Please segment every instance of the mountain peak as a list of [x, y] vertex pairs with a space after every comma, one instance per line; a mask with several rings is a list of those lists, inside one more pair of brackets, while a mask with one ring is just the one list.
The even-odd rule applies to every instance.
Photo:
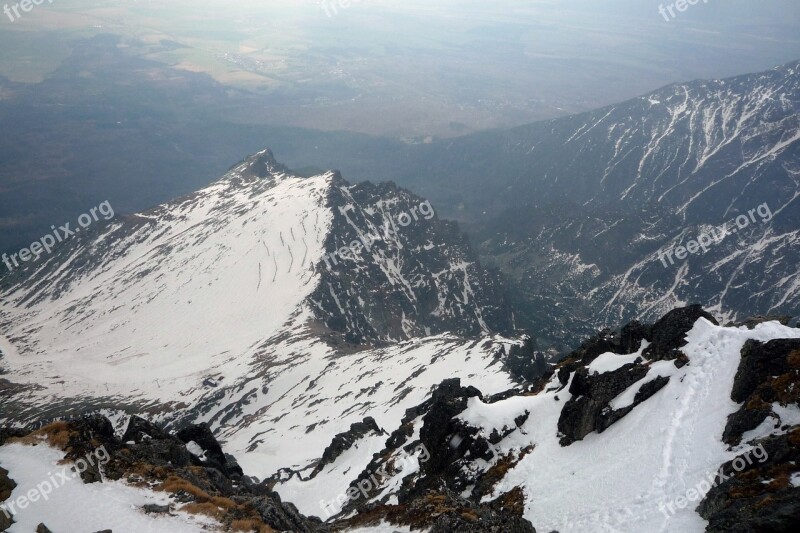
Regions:
[[257, 179], [265, 179], [291, 174], [290, 169], [277, 161], [271, 149], [265, 147], [265, 149], [248, 157], [241, 162], [231, 168], [230, 171], [235, 173], [242, 178]]

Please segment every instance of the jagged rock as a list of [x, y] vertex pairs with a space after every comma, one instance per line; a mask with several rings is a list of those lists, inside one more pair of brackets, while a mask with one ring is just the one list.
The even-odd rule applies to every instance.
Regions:
[[8, 499], [17, 485], [15, 481], [9, 477], [9, 471], [5, 470], [4, 468], [0, 467], [0, 503]]
[[170, 510], [170, 505], [147, 504], [142, 507], [142, 510], [147, 514], [169, 514], [171, 509]]
[[127, 428], [122, 438], [123, 443], [132, 441], [136, 443], [140, 443], [148, 439], [166, 439], [168, 435], [166, 431], [146, 420], [135, 415], [131, 415]]
[[466, 452], [465, 447], [468, 443], [463, 440], [459, 446], [452, 446], [453, 440], [457, 433], [453, 418], [465, 410], [469, 398], [474, 397], [482, 398], [481, 392], [473, 387], [461, 387], [459, 378], [444, 380], [433, 394], [430, 408], [423, 418], [423, 425], [420, 431], [420, 439], [430, 452], [431, 457], [423, 466], [423, 470], [428, 474], [441, 471]]
[[36, 531], [36, 533], [51, 533], [53, 532], [42, 523], [41, 523], [37, 526]]
[[[439, 533], [536, 533], [532, 524], [521, 516], [519, 505], [504, 505], [498, 502], [478, 503], [464, 498], [450, 490], [444, 489], [440, 491], [427, 491], [418, 495], [413, 499], [401, 505], [381, 505], [372, 509], [365, 515], [339, 521], [333, 525], [338, 530], [358, 527], [374, 523], [378, 517], [392, 524], [410, 527], [413, 530], [426, 530]], [[512, 491], [514, 496], [522, 493]]]
[[262, 498], [253, 500], [252, 504], [264, 522], [273, 528], [279, 531], [296, 531], [304, 533], [312, 533], [328, 531], [327, 527], [323, 525], [321, 521], [315, 517], [307, 518], [300, 514], [296, 507], [290, 503], [282, 503], [277, 494], [273, 493], [273, 498]]
[[800, 426], [796, 426], [789, 434], [768, 437], [759, 442], [762, 448], [751, 454], [749, 461], [746, 453], [723, 465], [721, 470], [727, 479], [712, 487], [698, 507], [697, 512], [710, 523], [705, 530], [709, 533], [756, 533], [796, 531], [800, 518], [800, 488], [790, 484], [790, 477], [800, 471]]
[[[9, 472], [1, 467], [0, 468], [0, 504], [6, 501], [11, 495], [13, 491], [17, 486], [16, 482], [9, 477]], [[3, 512], [0, 509], [0, 531], [4, 531], [13, 524], [13, 520]]]
[[653, 360], [674, 360], [682, 353], [678, 350], [686, 344], [685, 336], [691, 330], [698, 319], [705, 318], [714, 324], [718, 324], [715, 318], [704, 310], [701, 305], [692, 305], [687, 307], [674, 310], [668, 313], [653, 325], [650, 340], [652, 344], [643, 352], [647, 358]]
[[765, 344], [751, 339], [743, 346], [741, 362], [737, 372], [732, 390], [731, 397], [737, 403], [747, 400], [755, 391], [761, 385], [771, 377], [780, 375], [800, 369], [800, 339], [777, 339]]
[[179, 431], [176, 435], [183, 443], [195, 442], [205, 451], [206, 461], [195, 460], [196, 464], [205, 466], [211, 465], [228, 474], [243, 475], [242, 469], [231, 456], [225, 454], [207, 424], [203, 423], [198, 425], [189, 426]]
[[28, 434], [28, 431], [22, 429], [16, 428], [0, 428], [0, 446], [4, 445], [8, 439], [13, 438], [19, 438], [23, 437]]
[[760, 315], [756, 316], [750, 317], [743, 321], [738, 325], [744, 326], [752, 330], [758, 325], [767, 322], [773, 321], [777, 321], [784, 325], [788, 325], [792, 318], [791, 316], [781, 315], [771, 315], [763, 316]]
[[647, 340], [652, 337], [653, 325], [649, 324], [642, 324], [641, 322], [634, 320], [623, 327], [620, 333], [618, 349], [614, 352], [624, 354], [638, 351], [643, 340]]
[[800, 401], [800, 339], [777, 339], [767, 343], [751, 340], [745, 343], [741, 353], [741, 361], [735, 377], [731, 395], [731, 400], [742, 404], [738, 411], [729, 416], [723, 435], [723, 441], [730, 445], [738, 445], [744, 433], [754, 429], [773, 414], [772, 404], [777, 402], [783, 405], [796, 404]]
[[506, 359], [506, 367], [511, 375], [516, 379], [532, 382], [537, 378], [545, 374], [548, 369], [548, 361], [544, 354], [536, 351], [535, 343], [532, 337], [525, 335], [521, 346], [515, 344], [511, 346], [509, 353]]
[[321, 459], [312, 472], [310, 476], [312, 478], [316, 476], [325, 466], [333, 463], [342, 454], [349, 449], [359, 440], [370, 434], [382, 435], [387, 433], [380, 428], [372, 417], [365, 417], [362, 422], [353, 423], [348, 431], [338, 434], [333, 438], [331, 443], [325, 450]]
[[578, 440], [582, 440], [585, 436], [594, 431], [602, 432], [627, 413], [615, 415], [609, 405], [610, 401], [636, 382], [644, 378], [649, 368], [639, 363], [630, 363], [614, 371], [598, 374], [591, 374], [586, 366], [576, 371], [569, 390], [573, 397], [565, 404], [558, 422], [558, 429], [561, 436], [561, 446], [567, 446]]
[[741, 441], [742, 435], [746, 432], [755, 429], [767, 419], [772, 413], [772, 409], [768, 407], [748, 408], [744, 405], [741, 409], [729, 416], [723, 434], [723, 442], [730, 445], [738, 445]]
[[[562, 385], [566, 385], [569, 380], [569, 376], [576, 370], [581, 367], [589, 364], [599, 356], [605, 353], [612, 352], [617, 353], [620, 348], [618, 337], [609, 329], [604, 329], [592, 337], [586, 340], [557, 366], [557, 372], [559, 381]], [[549, 377], [544, 376], [548, 381]]]
[[[206, 425], [192, 426], [179, 432], [179, 438], [142, 419], [134, 420], [125, 437], [129, 439], [124, 443], [115, 436], [110, 422], [102, 416], [92, 416], [58, 424], [58, 429], [70, 439], [67, 457], [71, 458], [102, 446], [108, 454], [103, 469], [107, 477], [112, 480], [125, 479], [134, 486], [155, 487], [170, 493], [175, 502], [204, 504], [229, 500], [237, 504], [229, 507], [221, 521], [229, 525], [235, 520], [249, 521], [280, 531], [295, 531], [305, 533], [326, 533], [330, 530], [318, 519], [305, 517], [291, 504], [281, 502], [277, 494], [257, 485], [242, 476], [234, 459], [226, 455]], [[193, 441], [203, 448], [210, 459], [200, 464], [185, 448], [188, 441]], [[170, 506], [149, 505], [142, 507], [145, 513], [170, 513]]]

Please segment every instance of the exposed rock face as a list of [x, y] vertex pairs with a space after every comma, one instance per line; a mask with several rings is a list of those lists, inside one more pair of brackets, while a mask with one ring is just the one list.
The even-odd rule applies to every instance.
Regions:
[[241, 468], [232, 456], [225, 454], [213, 435], [208, 424], [202, 424], [189, 426], [179, 431], [176, 435], [182, 442], [186, 443], [195, 442], [203, 450], [205, 458], [199, 460], [199, 465], [211, 466], [218, 469], [228, 476], [242, 476], [243, 472]]
[[770, 416], [776, 419], [777, 425], [781, 422], [778, 416], [773, 413], [772, 404], [778, 403], [783, 406], [792, 405], [800, 405], [800, 341], [793, 339], [780, 339], [764, 343], [749, 340], [742, 349], [742, 359], [736, 374], [731, 394], [731, 400], [743, 404], [738, 411], [729, 417], [723, 436], [723, 441], [733, 446], [740, 443], [743, 433], [756, 428]]
[[[570, 375], [574, 375], [569, 391], [573, 395], [563, 408], [558, 425], [562, 445], [567, 446], [595, 431], [601, 433], [660, 390], [668, 383], [669, 378], [659, 377], [645, 383], [637, 393], [631, 405], [615, 410], [611, 408], [610, 402], [629, 387], [647, 376], [650, 362], [660, 360], [676, 360], [676, 366], [683, 366], [688, 360], [680, 350], [686, 343], [685, 337], [699, 318], [704, 318], [716, 324], [716, 319], [697, 305], [673, 310], [651, 326], [633, 321], [616, 333], [606, 329], [582, 344], [579, 348], [557, 366], [559, 380], [563, 385], [567, 385]], [[645, 340], [651, 344], [643, 351], [644, 357], [611, 372], [591, 374], [587, 366], [603, 353], [625, 354], [635, 352]], [[546, 373], [543, 380], [550, 379]]]
[[[9, 472], [1, 467], [0, 468], [0, 505], [8, 499], [17, 485], [15, 481], [9, 478]], [[3, 512], [0, 509], [0, 531], [5, 531], [13, 524], [13, 520]]]
[[632, 406], [624, 412], [614, 412], [609, 405], [612, 400], [627, 388], [646, 376], [649, 370], [640, 360], [635, 363], [625, 365], [616, 371], [591, 375], [586, 367], [579, 369], [574, 376], [569, 391], [573, 396], [563, 407], [557, 428], [562, 436], [561, 446], [567, 446], [595, 431], [602, 432], [632, 409]]
[[729, 479], [717, 478], [722, 481], [710, 490], [697, 510], [709, 523], [706, 531], [710, 533], [758, 533], [795, 531], [800, 520], [800, 487], [792, 485], [791, 477], [800, 471], [800, 426], [796, 426], [789, 434], [768, 437], [760, 442], [762, 453], [748, 461], [742, 456], [722, 466], [722, 473]]
[[543, 353], [536, 351], [535, 342], [530, 336], [525, 336], [521, 346], [515, 344], [511, 346], [506, 361], [506, 366], [513, 377], [517, 379], [532, 382], [537, 378], [541, 376], [547, 371], [549, 367], [547, 359]]
[[392, 524], [409, 526], [414, 529], [421, 529], [437, 533], [537, 533], [530, 522], [522, 517], [522, 492], [517, 489], [492, 502], [480, 503], [466, 499], [447, 489], [438, 492], [430, 491], [400, 505], [379, 505], [355, 517], [332, 524], [335, 530], [345, 530], [349, 528], [367, 525], [374, 525], [384, 520]]
[[686, 344], [685, 336], [699, 318], [705, 318], [714, 324], [718, 324], [714, 317], [702, 309], [701, 305], [693, 305], [688, 307], [674, 310], [668, 313], [654, 324], [649, 339], [652, 343], [645, 351], [645, 355], [651, 360], [670, 360], [677, 359], [680, 354], [679, 349]]
[[343, 453], [349, 449], [360, 439], [370, 434], [382, 435], [387, 433], [380, 428], [372, 417], [365, 417], [362, 422], [352, 424], [348, 431], [339, 434], [334, 437], [332, 442], [325, 450], [319, 463], [312, 472], [311, 477], [313, 477], [317, 474], [327, 465], [332, 463]]
[[[245, 521], [270, 530], [309, 533], [323, 533], [329, 530], [319, 519], [304, 517], [293, 505], [282, 503], [280, 497], [263, 485], [258, 485], [243, 475], [234, 459], [226, 455], [205, 424], [186, 427], [175, 436], [141, 418], [133, 417], [122, 441], [115, 436], [111, 423], [102, 416], [91, 416], [68, 422], [58, 422], [35, 433], [45, 436], [59, 434], [59, 442], [67, 442], [67, 459], [75, 459], [103, 448], [108, 456], [101, 468], [106, 480], [124, 480], [131, 485], [162, 490], [172, 494], [178, 503], [192, 505], [201, 510], [205, 506], [215, 509], [213, 516], [229, 529], [235, 520]], [[197, 457], [187, 450], [187, 442], [193, 442], [202, 449], [204, 457]], [[169, 507], [150, 506], [142, 512], [163, 513], [171, 511]], [[88, 478], [84, 475], [84, 482], [102, 482], [103, 478], [98, 470]], [[0, 472], [0, 492], [2, 488], [2, 472]]]
[[500, 275], [481, 266], [468, 240], [455, 223], [439, 219], [430, 203], [391, 183], [375, 184], [368, 182], [351, 185], [337, 174], [328, 194], [328, 205], [333, 215], [332, 227], [325, 244], [326, 256], [318, 266], [322, 280], [310, 299], [313, 310], [329, 329], [343, 334], [346, 341], [357, 344], [375, 343], [448, 332], [469, 336], [479, 335], [483, 332], [508, 332], [512, 330], [511, 309], [506, 300], [505, 288]]

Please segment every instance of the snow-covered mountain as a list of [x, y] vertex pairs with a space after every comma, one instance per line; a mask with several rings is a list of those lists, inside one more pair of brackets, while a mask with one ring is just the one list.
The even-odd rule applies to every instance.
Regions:
[[[519, 129], [502, 140], [503, 169], [486, 156], [498, 134], [486, 134], [480, 152], [473, 137], [451, 142], [449, 157], [464, 157], [464, 183], [453, 194], [473, 214], [487, 198], [486, 213], [471, 221], [483, 254], [513, 277], [510, 291], [496, 271], [484, 267], [457, 225], [439, 218], [434, 204], [392, 184], [348, 183], [336, 171], [302, 178], [277, 162], [269, 150], [253, 155], [203, 190], [145, 212], [93, 227], [0, 282], [0, 462], [0, 497], [15, 497], [60, 461], [101, 443], [109, 447], [110, 465], [81, 479], [112, 482], [103, 490], [77, 491], [93, 502], [114, 498], [127, 530], [143, 523], [130, 506], [154, 505], [177, 511], [153, 530], [362, 531], [497, 532], [788, 531], [800, 517], [800, 331], [789, 315], [739, 321], [744, 312], [793, 312], [798, 301], [797, 240], [797, 64], [767, 74], [666, 88], [658, 94], [594, 113]], [[545, 359], [530, 336], [512, 337], [519, 322], [511, 304], [520, 304], [525, 323], [538, 323], [549, 336], [574, 342], [595, 323], [622, 324], [628, 314], [644, 317], [619, 329], [600, 331], [558, 362]], [[687, 243], [731, 220], [738, 230], [673, 265], [662, 261], [665, 245]], [[47, 426], [40, 433], [2, 428], [76, 416], [78, 421]], [[82, 505], [77, 497], [58, 497], [64, 510]], [[30, 510], [12, 528], [36, 524]], [[84, 530], [111, 518], [97, 513]], [[470, 176], [482, 178], [481, 190], [471, 190]], [[185, 516], [197, 510], [209, 520]]]
[[295, 177], [265, 150], [234, 167], [226, 176], [195, 194], [85, 233], [8, 280], [0, 302], [0, 363], [6, 395], [0, 422], [27, 422], [90, 411], [143, 413], [156, 421], [173, 425], [207, 421], [252, 475], [267, 477], [284, 467], [301, 467], [314, 460], [338, 432], [369, 415], [387, 428], [399, 422], [407, 405], [419, 404], [441, 380], [454, 375], [499, 391], [514, 384], [498, 353], [511, 342], [496, 335], [511, 328], [511, 318], [498, 277], [479, 266], [467, 242], [452, 223], [440, 220], [429, 203], [391, 185], [348, 184], [334, 171], [310, 178]]
[[[700, 81], [672, 85], [648, 95], [599, 110], [504, 131], [487, 132], [416, 148], [411, 165], [393, 179], [432, 199], [446, 215], [465, 219], [484, 259], [493, 262], [512, 279], [519, 324], [534, 331], [545, 342], [565, 345], [569, 336], [637, 318], [654, 320], [676, 306], [697, 301], [729, 320], [740, 320], [753, 312], [794, 313], [800, 301], [800, 274], [796, 267], [800, 224], [800, 62], [796, 61], [765, 72], [722, 80]], [[673, 251], [707, 234], [715, 244], [676, 258]]]
[[[533, 531], [508, 516], [524, 517], [540, 532], [744, 532], [791, 531], [800, 516], [800, 360], [800, 329], [758, 319], [738, 327], [723, 327], [697, 306], [672, 311], [652, 326], [633, 322], [618, 332], [605, 331], [590, 339], [531, 386], [491, 395], [453, 379], [442, 383], [430, 400], [407, 412], [402, 424], [395, 428], [366, 470], [357, 471], [351, 454], [343, 454], [322, 470], [328, 480], [347, 474], [356, 496], [337, 506], [330, 500], [347, 489], [328, 481], [328, 496], [320, 496], [320, 483], [308, 482], [307, 491], [294, 493], [300, 510], [312, 513], [322, 497], [349, 527], [386, 522], [436, 531], [488, 531], [503, 510], [501, 531]], [[377, 472], [381, 483], [372, 483]]]

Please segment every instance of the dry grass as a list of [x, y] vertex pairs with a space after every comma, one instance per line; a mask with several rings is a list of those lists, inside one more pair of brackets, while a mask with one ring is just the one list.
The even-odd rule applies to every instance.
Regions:
[[183, 506], [178, 510], [195, 515], [201, 514], [215, 519], [222, 522], [227, 514], [225, 510], [209, 502], [202, 503], [190, 503]]
[[18, 438], [11, 438], [6, 442], [11, 443], [19, 443], [27, 445], [36, 445], [45, 440], [50, 446], [69, 453], [69, 443], [72, 438], [77, 436], [77, 433], [72, 430], [68, 422], [58, 421], [43, 427], [35, 431], [24, 437]]
[[800, 370], [800, 350], [793, 350], [787, 357], [787, 361], [790, 367], [794, 369]]
[[498, 504], [501, 509], [509, 512], [517, 516], [523, 516], [525, 511], [525, 494], [521, 487], [518, 486], [510, 491], [500, 496], [493, 505]]
[[241, 519], [239, 520], [234, 520], [231, 524], [230, 530], [236, 532], [274, 533], [274, 529], [259, 520], [253, 519]]

